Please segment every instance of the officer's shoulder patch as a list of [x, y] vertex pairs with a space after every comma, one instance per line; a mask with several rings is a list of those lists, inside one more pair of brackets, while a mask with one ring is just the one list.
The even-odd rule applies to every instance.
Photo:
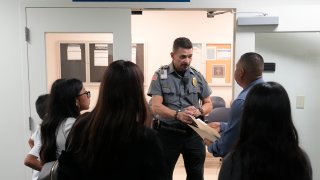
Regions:
[[169, 65], [162, 65], [157, 71], [157, 72], [161, 72], [160, 71], [165, 69], [169, 69]]
[[169, 67], [169, 65], [164, 65], [159, 68], [161, 69], [168, 69]]
[[152, 76], [152, 80], [154, 81], [157, 80], [157, 76], [158, 77], [156, 73]]

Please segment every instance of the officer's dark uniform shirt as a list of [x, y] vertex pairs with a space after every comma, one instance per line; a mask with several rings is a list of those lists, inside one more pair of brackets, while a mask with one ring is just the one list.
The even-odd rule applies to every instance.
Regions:
[[[175, 110], [179, 110], [183, 111], [183, 109], [189, 106], [193, 106], [197, 108], [200, 108], [199, 100], [207, 97], [211, 95], [211, 90], [202, 74], [193, 68], [191, 67], [187, 69], [183, 77], [178, 74], [174, 69], [172, 62], [171, 64], [163, 66], [157, 70], [153, 76], [148, 92], [148, 96], [159, 95], [163, 97], [163, 105], [171, 109]], [[159, 117], [160, 120], [170, 124], [180, 123], [177, 120], [167, 119]]]

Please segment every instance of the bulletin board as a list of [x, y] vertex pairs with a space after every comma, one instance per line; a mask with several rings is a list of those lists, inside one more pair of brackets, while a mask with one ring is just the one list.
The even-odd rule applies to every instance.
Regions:
[[206, 44], [206, 79], [209, 84], [209, 85], [216, 86], [231, 86], [231, 79], [232, 79], [231, 75], [231, 71], [232, 53], [231, 44]]
[[90, 69], [90, 82], [101, 82], [102, 79], [101, 79], [106, 68], [109, 64], [113, 62], [113, 44], [107, 43], [89, 43], [89, 49]]
[[[106, 42], [71, 42], [59, 42], [60, 49], [61, 73], [61, 78], [77, 78], [83, 82], [90, 83], [97, 83], [101, 82], [104, 72], [108, 65], [114, 61], [113, 54], [113, 44]], [[132, 61], [136, 62], [139, 67], [144, 73], [145, 49], [144, 43], [132, 43]]]

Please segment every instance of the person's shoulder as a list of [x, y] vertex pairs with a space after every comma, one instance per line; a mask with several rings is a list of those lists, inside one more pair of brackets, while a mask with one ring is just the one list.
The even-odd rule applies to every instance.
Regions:
[[161, 65], [156, 71], [156, 72], [160, 72], [162, 70], [167, 70], [171, 67], [168, 65]]
[[169, 69], [170, 66], [168, 65], [162, 65], [162, 67], [161, 65], [159, 69]]
[[77, 119], [89, 119], [91, 117], [92, 113], [90, 112], [86, 112], [84, 113], [80, 115], [79, 115]]
[[92, 116], [92, 112], [86, 112], [84, 113], [79, 116], [78, 117], [74, 124], [74, 126], [81, 127], [82, 129], [84, 125], [85, 126], [89, 123]]
[[235, 99], [232, 103], [231, 108], [231, 112], [235, 112], [242, 111], [245, 101], [245, 100], [240, 98], [240, 99], [239, 98]]
[[64, 122], [65, 125], [72, 124], [76, 121], [76, 118], [74, 117], [69, 117], [65, 119], [65, 124]]
[[190, 68], [194, 73], [201, 74], [201, 72], [194, 67], [192, 66], [190, 66]]
[[41, 132], [41, 129], [39, 125], [38, 124], [34, 132], [32, 133], [31, 137], [32, 139], [36, 136]]
[[196, 77], [203, 78], [204, 78], [201, 72], [195, 68], [191, 66], [190, 67], [191, 74], [192, 72]]

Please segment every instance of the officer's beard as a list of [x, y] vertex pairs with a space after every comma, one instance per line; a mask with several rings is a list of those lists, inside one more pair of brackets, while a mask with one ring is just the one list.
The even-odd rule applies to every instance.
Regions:
[[178, 70], [176, 67], [175, 70], [179, 75], [183, 77], [185, 73], [188, 69], [190, 67], [189, 64], [181, 64]]
[[185, 72], [190, 66], [190, 64], [188, 63], [184, 63], [180, 65], [180, 69], [182, 69], [179, 71], [184, 71]]

